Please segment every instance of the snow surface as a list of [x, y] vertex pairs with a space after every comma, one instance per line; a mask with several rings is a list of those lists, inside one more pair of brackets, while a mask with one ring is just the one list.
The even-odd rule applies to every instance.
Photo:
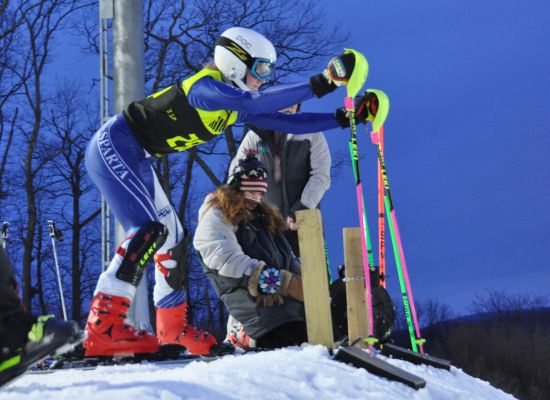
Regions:
[[383, 358], [397, 366], [426, 379], [426, 387], [417, 391], [399, 383], [389, 381], [348, 365], [331, 360], [328, 350], [321, 346], [304, 345], [274, 351], [233, 355], [211, 362], [194, 362], [187, 364], [158, 365], [148, 364], [113, 366], [102, 366], [92, 370], [62, 370], [46, 374], [27, 374], [0, 391], [0, 399], [29, 400], [64, 399], [89, 400], [128, 399], [134, 400], [219, 399], [321, 399], [416, 400], [509, 400], [514, 398], [486, 382], [468, 375], [461, 370], [453, 367], [450, 372], [425, 366], [419, 366], [398, 360]]

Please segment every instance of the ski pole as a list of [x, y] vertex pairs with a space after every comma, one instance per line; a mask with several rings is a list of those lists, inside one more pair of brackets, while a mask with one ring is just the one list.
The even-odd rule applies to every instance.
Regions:
[[64, 321], [68, 321], [64, 298], [64, 294], [61, 277], [56, 248], [55, 240], [62, 241], [62, 234], [60, 230], [55, 227], [55, 223], [51, 220], [48, 220], [50, 235], [53, 251], [54, 258], [59, 289], [62, 309]]
[[[400, 284], [402, 294], [404, 309], [407, 320], [411, 342], [412, 349], [417, 353], [419, 349], [423, 355], [423, 345], [425, 341], [421, 336], [416, 313], [410, 281], [401, 239], [395, 209], [391, 197], [391, 192], [382, 150], [380, 143], [379, 132], [384, 129], [382, 124], [373, 121], [371, 136], [371, 140], [376, 147], [385, 189], [385, 195], [384, 200], [386, 211], [388, 218], [388, 222]], [[368, 91], [373, 93], [377, 96], [379, 104], [379, 108], [389, 109], [389, 101], [386, 94], [380, 90], [368, 89]]]
[[354, 71], [347, 86], [347, 94], [344, 100], [345, 108], [350, 122], [351, 138], [349, 144], [350, 152], [354, 174], [356, 189], [358, 212], [360, 222], [361, 240], [365, 285], [365, 296], [367, 312], [368, 330], [368, 336], [365, 340], [369, 347], [369, 353], [373, 354], [373, 346], [377, 341], [374, 335], [372, 301], [371, 295], [370, 272], [371, 266], [375, 267], [372, 255], [372, 246], [367, 245], [370, 241], [370, 236], [368, 230], [368, 222], [364, 202], [362, 186], [359, 169], [359, 162], [357, 140], [357, 132], [355, 118], [355, 111], [354, 98], [360, 90], [364, 83], [368, 72], [368, 62], [362, 54], [350, 49], [346, 49], [346, 52], [352, 52], [355, 56], [355, 66]]
[[[383, 176], [380, 163], [380, 160], [377, 161], [378, 181], [378, 243], [380, 284], [384, 288], [386, 288], [386, 270], [385, 247], [385, 209], [384, 198], [385, 194], [384, 191]], [[379, 134], [380, 147], [383, 152], [383, 126], [380, 127]]]
[[7, 246], [8, 241], [9, 239], [8, 234], [9, 222], [5, 221], [3, 223], [2, 230], [3, 246], [4, 250]]
[[332, 285], [333, 281], [333, 276], [331, 268], [330, 263], [328, 252], [328, 247], [327, 242], [328, 241], [324, 240], [324, 250], [326, 265], [329, 282], [329, 285]]

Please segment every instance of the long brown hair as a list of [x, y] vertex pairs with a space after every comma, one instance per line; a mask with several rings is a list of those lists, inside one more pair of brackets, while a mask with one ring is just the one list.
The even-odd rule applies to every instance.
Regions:
[[[239, 191], [228, 185], [221, 185], [213, 194], [213, 198], [209, 200], [209, 205], [218, 208], [227, 221], [236, 226], [242, 221], [250, 222], [252, 218], [252, 213], [245, 207], [245, 198], [243, 192]], [[272, 235], [288, 229], [288, 225], [276, 207], [269, 203], [262, 201], [254, 211], [263, 215], [268, 230]]]
[[209, 62], [203, 65], [205, 69], [206, 68], [212, 70], [219, 71], [219, 69], [215, 63], [214, 61], [209, 61]]

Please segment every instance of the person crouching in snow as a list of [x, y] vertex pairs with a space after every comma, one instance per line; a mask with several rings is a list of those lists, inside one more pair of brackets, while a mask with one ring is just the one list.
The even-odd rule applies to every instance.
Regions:
[[[181, 286], [181, 276], [186, 273], [187, 266], [178, 261], [183, 245], [183, 229], [174, 209], [162, 188], [152, 166], [152, 156], [181, 152], [217, 137], [228, 127], [238, 122], [281, 132], [306, 133], [350, 126], [346, 112], [342, 107], [331, 113], [304, 113], [289, 115], [276, 112], [294, 104], [321, 97], [348, 83], [355, 69], [355, 54], [348, 51], [331, 59], [324, 71], [301, 83], [275, 86], [259, 90], [264, 83], [272, 79], [277, 56], [273, 43], [257, 32], [243, 27], [233, 27], [223, 32], [214, 44], [214, 61], [195, 74], [139, 101], [133, 102], [103, 125], [89, 141], [85, 159], [87, 172], [127, 234], [107, 269], [99, 278], [85, 329], [88, 335], [84, 343], [87, 356], [157, 352], [160, 345], [183, 345], [193, 354], [207, 354], [216, 343], [214, 336], [197, 329], [187, 321], [185, 292]], [[147, 262], [154, 254], [155, 268], [154, 304], [157, 310], [157, 337], [127, 324], [126, 317]], [[356, 121], [363, 123], [373, 118], [371, 103], [374, 98], [366, 93], [355, 102]]]
[[267, 171], [255, 156], [249, 153], [237, 163], [228, 179], [227, 183], [206, 197], [199, 211], [199, 220], [193, 243], [202, 260], [203, 268], [219, 297], [224, 303], [232, 317], [243, 326], [237, 337], [240, 343], [232, 343], [240, 347], [274, 348], [300, 344], [307, 341], [303, 295], [299, 263], [284, 235], [287, 224], [275, 206], [263, 201], [267, 188]]

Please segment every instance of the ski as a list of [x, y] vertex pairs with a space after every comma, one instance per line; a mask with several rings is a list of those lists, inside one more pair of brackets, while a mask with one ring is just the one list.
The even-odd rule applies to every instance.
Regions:
[[64, 360], [54, 359], [46, 360], [29, 371], [28, 374], [47, 374], [62, 370], [76, 369], [81, 370], [92, 370], [102, 366], [118, 366], [132, 364], [153, 364], [157, 365], [176, 364], [186, 364], [197, 361], [206, 362], [214, 361], [224, 356], [206, 356], [183, 355], [173, 358], [164, 358], [156, 356], [151, 357], [137, 356], [119, 357], [115, 358], [105, 357], [98, 357]]
[[186, 354], [184, 349], [179, 346], [165, 346], [156, 353], [147, 353], [131, 355], [102, 356], [90, 357], [84, 357], [84, 350], [81, 346], [72, 352], [58, 357], [49, 358], [34, 366], [28, 373], [31, 374], [39, 374], [50, 373], [60, 370], [74, 369], [87, 370], [95, 369], [100, 366], [108, 366], [146, 363], [151, 364], [186, 364], [196, 361], [207, 362], [214, 361], [230, 354], [238, 354], [232, 346], [226, 346], [207, 355], [196, 355]]
[[402, 383], [416, 390], [420, 389], [425, 387], [426, 383], [424, 379], [395, 366], [379, 358], [373, 356], [367, 352], [355, 346], [348, 346], [338, 349], [334, 359], [354, 366], [358, 368], [362, 368], [373, 374], [384, 378]]
[[380, 351], [383, 355], [410, 362], [419, 365], [426, 365], [441, 369], [450, 370], [451, 366], [451, 362], [448, 360], [432, 356], [425, 354], [421, 354], [399, 346], [392, 344], [384, 344], [380, 346]]

